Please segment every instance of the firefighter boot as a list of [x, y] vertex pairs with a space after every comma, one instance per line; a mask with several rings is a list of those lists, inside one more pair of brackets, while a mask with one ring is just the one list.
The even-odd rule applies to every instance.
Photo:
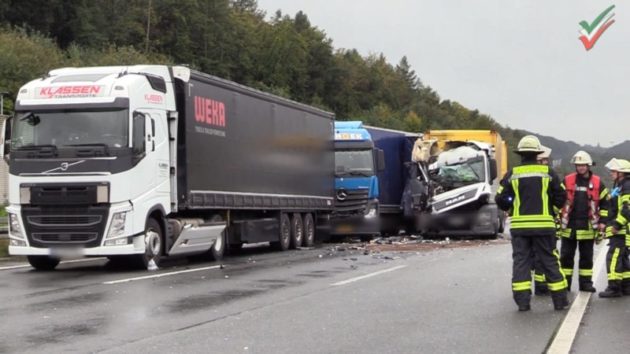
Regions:
[[621, 284], [621, 286], [622, 294], [625, 296], [629, 296], [630, 294], [630, 279], [624, 279]]
[[580, 283], [579, 287], [579, 291], [595, 293], [596, 291], [596, 287], [595, 289], [592, 282], [589, 278], [588, 280], [581, 280]]
[[530, 309], [531, 292], [528, 290], [529, 291], [524, 291], [514, 292], [513, 294], [514, 300], [518, 307], [518, 311], [529, 311]]
[[566, 289], [561, 291], [555, 292], [554, 291], [551, 295], [555, 311], [556, 310], [562, 310], [566, 308], [569, 304], [568, 298]]
[[599, 297], [602, 298], [610, 298], [621, 297], [623, 294], [621, 290], [621, 286], [620, 281], [609, 281], [609, 284], [605, 291], [599, 293]]

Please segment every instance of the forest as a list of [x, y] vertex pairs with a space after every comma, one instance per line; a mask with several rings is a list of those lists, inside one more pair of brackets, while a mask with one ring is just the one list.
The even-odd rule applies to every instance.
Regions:
[[334, 48], [331, 39], [302, 12], [290, 16], [279, 11], [270, 15], [261, 10], [255, 0], [0, 0], [0, 92], [6, 92], [5, 111], [11, 112], [15, 95], [22, 84], [44, 74], [50, 69], [67, 66], [118, 65], [146, 63], [155, 64], [179, 64], [265, 91], [334, 112], [338, 120], [362, 120], [371, 125], [414, 132], [421, 132], [431, 129], [491, 129], [499, 131], [512, 149], [525, 132], [503, 126], [490, 116], [440, 96], [411, 66], [407, 57], [389, 58], [379, 53], [364, 56], [353, 48]]

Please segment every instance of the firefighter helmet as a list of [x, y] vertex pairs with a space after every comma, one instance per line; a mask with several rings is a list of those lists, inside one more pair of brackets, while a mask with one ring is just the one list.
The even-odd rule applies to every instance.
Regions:
[[616, 171], [623, 173], [630, 174], [630, 161], [623, 159], [619, 160], [619, 165], [620, 165], [618, 170]]
[[621, 167], [621, 160], [616, 158], [612, 158], [609, 162], [607, 162], [605, 166], [608, 170], [613, 171], [619, 171], [619, 170]]
[[541, 143], [537, 137], [532, 135], [527, 135], [522, 138], [519, 142], [517, 146], [516, 153], [541, 153], [543, 152]]
[[586, 152], [582, 150], [580, 150], [573, 156], [571, 160], [571, 164], [580, 165], [585, 165], [592, 166], [593, 162], [591, 156]]

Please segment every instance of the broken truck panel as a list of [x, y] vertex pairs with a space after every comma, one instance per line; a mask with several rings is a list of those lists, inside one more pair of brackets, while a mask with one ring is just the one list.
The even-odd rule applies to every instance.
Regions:
[[[487, 131], [432, 131], [414, 143], [412, 160], [417, 170], [414, 177], [410, 175], [408, 186], [410, 190], [406, 191], [407, 201], [412, 200], [416, 230], [426, 233], [440, 233], [495, 236], [503, 230], [503, 214], [499, 212], [491, 197], [493, 182], [498, 175], [497, 167], [502, 166], [505, 156], [502, 152], [503, 141], [496, 132]], [[466, 137], [484, 137], [485, 141], [473, 141]], [[496, 146], [492, 142], [499, 145], [498, 154]], [[497, 155], [502, 161], [497, 162]], [[412, 189], [415, 185], [415, 196]], [[458, 140], [452, 140], [455, 136]]]

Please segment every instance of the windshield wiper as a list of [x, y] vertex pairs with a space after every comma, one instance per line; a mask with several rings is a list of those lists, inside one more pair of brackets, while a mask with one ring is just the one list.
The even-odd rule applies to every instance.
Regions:
[[84, 143], [80, 144], [67, 144], [62, 146], [81, 147], [98, 147], [109, 148], [109, 145], [104, 143]]
[[364, 176], [369, 177], [373, 175], [371, 172], [367, 171], [349, 171], [349, 174], [355, 176]]
[[46, 149], [57, 150], [57, 146], [56, 145], [48, 144], [28, 144], [15, 148], [18, 150], [41, 150]]
[[102, 148], [103, 153], [108, 156], [110, 155], [109, 149], [109, 145], [102, 143], [84, 143], [80, 144], [67, 144], [62, 146], [67, 147], [74, 147], [93, 148], [88, 151], [83, 150], [79, 150], [77, 151], [77, 155], [83, 156], [87, 153], [95, 154], [96, 156], [96, 152], [98, 148]]

